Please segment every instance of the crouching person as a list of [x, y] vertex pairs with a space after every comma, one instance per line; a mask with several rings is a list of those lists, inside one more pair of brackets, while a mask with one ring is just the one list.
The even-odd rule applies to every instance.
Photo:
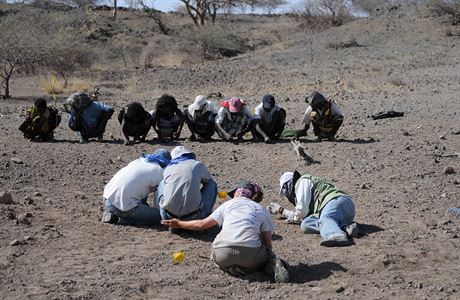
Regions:
[[215, 226], [222, 226], [221, 231], [216, 237], [212, 245], [211, 259], [223, 270], [233, 275], [238, 275], [261, 269], [275, 276], [275, 282], [289, 282], [289, 274], [287, 270], [287, 264], [273, 254], [272, 249], [272, 233], [274, 226], [271, 217], [266, 209], [258, 203], [262, 200], [262, 191], [258, 184], [249, 182], [242, 182], [233, 194], [233, 199], [227, 201], [217, 208], [211, 215], [204, 219], [189, 221], [184, 221], [176, 219], [161, 221], [165, 225], [174, 228], [179, 228], [191, 230], [205, 230]]
[[267, 209], [273, 214], [280, 214], [286, 218], [288, 223], [300, 223], [301, 230], [305, 233], [320, 233], [323, 238], [319, 245], [328, 247], [335, 246], [348, 246], [353, 244], [351, 237], [358, 237], [358, 228], [356, 223], [354, 223], [355, 211], [355, 207], [351, 197], [323, 179], [318, 177], [306, 174], [301, 176], [297, 171], [292, 172], [285, 172], [280, 179], [280, 196], [286, 197], [290, 203], [296, 207], [294, 211], [285, 209], [278, 204], [272, 203]]
[[38, 98], [35, 102], [33, 107], [29, 107], [26, 111], [26, 120], [19, 126], [19, 130], [23, 133], [25, 138], [34, 141], [46, 141], [53, 140], [54, 138], [53, 132], [61, 122], [61, 117], [58, 113], [57, 109], [53, 107], [48, 107], [46, 100], [42, 98]]
[[336, 141], [336, 134], [343, 122], [344, 118], [340, 109], [334, 102], [326, 99], [323, 95], [318, 92], [314, 92], [304, 100], [309, 104], [304, 115], [302, 122], [305, 125], [302, 131], [302, 135], [306, 135], [311, 123], [313, 126], [313, 130], [317, 141], [321, 141], [324, 137], [331, 141]]
[[133, 137], [133, 142], [139, 141], [144, 142], [149, 131], [153, 123], [153, 119], [149, 112], [146, 111], [141, 104], [137, 102], [134, 102], [129, 104], [126, 111], [123, 109], [119, 112], [118, 116], [118, 120], [121, 126], [121, 135], [125, 145], [130, 145], [131, 143], [128, 137]]
[[148, 195], [156, 190], [163, 177], [163, 169], [169, 162], [171, 157], [169, 152], [159, 148], [155, 153], [149, 155], [145, 155], [131, 162], [126, 166], [117, 172], [105, 187], [103, 195], [104, 201], [105, 211], [102, 218], [102, 222], [123, 225], [129, 225], [148, 226], [160, 224], [161, 218], [158, 208], [149, 206], [147, 202]]
[[164, 94], [157, 100], [156, 104], [155, 111], [150, 112], [153, 117], [153, 128], [157, 134], [159, 140], [162, 142], [166, 139], [179, 140], [181, 132], [184, 122], [184, 117], [182, 113], [179, 109], [176, 99], [172, 95]]
[[90, 98], [87, 94], [78, 92], [68, 97], [64, 105], [69, 115], [68, 122], [69, 128], [80, 133], [81, 136], [80, 143], [87, 143], [90, 138], [97, 138], [98, 141], [102, 141], [108, 120], [111, 118], [114, 112], [113, 108], [101, 102], [96, 101]]
[[273, 95], [268, 94], [263, 97], [262, 102], [255, 109], [255, 118], [254, 122], [255, 130], [255, 134], [259, 139], [263, 139], [265, 143], [270, 143], [274, 141], [279, 139], [284, 129], [286, 121], [286, 111], [278, 106]]
[[243, 137], [247, 132], [251, 131], [254, 139], [254, 132], [252, 124], [253, 117], [245, 103], [240, 99], [240, 98], [234, 97], [226, 101], [221, 101], [220, 104], [221, 106], [218, 112], [216, 119], [216, 129], [219, 136], [226, 141], [230, 141], [236, 137], [238, 141], [243, 141]]
[[191, 132], [190, 140], [195, 141], [201, 139], [206, 141], [211, 139], [212, 136], [215, 132], [215, 119], [219, 109], [215, 104], [210, 101], [203, 95], [198, 95], [193, 104], [184, 109], [183, 113], [188, 127]]
[[164, 178], [159, 187], [157, 202], [159, 206], [162, 219], [170, 219], [174, 218], [186, 220], [205, 218], [211, 214], [217, 195], [217, 185], [207, 168], [203, 163], [197, 160], [194, 153], [183, 146], [177, 146], [171, 152], [172, 159], [170, 163], [164, 170]]

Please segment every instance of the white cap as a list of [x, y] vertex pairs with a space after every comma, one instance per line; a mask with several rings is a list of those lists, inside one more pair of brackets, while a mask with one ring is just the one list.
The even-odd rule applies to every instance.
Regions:
[[280, 186], [279, 195], [281, 197], [285, 196], [282, 192], [283, 185], [287, 182], [293, 179], [294, 173], [295, 172], [286, 172], [282, 174], [279, 181], [280, 182]]
[[185, 154], [194, 153], [185, 147], [183, 146], [176, 146], [171, 152], [171, 158], [174, 159], [175, 159]]
[[194, 104], [195, 104], [199, 107], [200, 107], [207, 103], [207, 100], [206, 96], [202, 95], [198, 95], [195, 99]]

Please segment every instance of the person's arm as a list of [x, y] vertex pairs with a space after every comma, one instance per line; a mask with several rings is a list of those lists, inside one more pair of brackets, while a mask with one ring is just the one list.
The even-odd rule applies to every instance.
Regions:
[[303, 126], [302, 131], [303, 135], [307, 135], [306, 134], [310, 126], [311, 120], [311, 116], [312, 108], [310, 105], [306, 110], [303, 117], [302, 122]]
[[223, 129], [220, 123], [216, 123], [216, 129], [221, 133], [225, 140], [229, 141], [232, 137], [232, 135], [231, 135]]
[[296, 184], [296, 188], [295, 192], [296, 196], [296, 205], [294, 211], [290, 211], [286, 209], [283, 209], [282, 214], [287, 218], [287, 222], [297, 223], [302, 221], [302, 219], [306, 217], [309, 213], [310, 208], [310, 204], [312, 200], [312, 191], [313, 185], [312, 181], [306, 178], [301, 178]]
[[174, 228], [179, 228], [189, 230], [206, 230], [217, 225], [219, 223], [210, 216], [207, 217], [207, 218], [199, 220], [183, 221], [176, 219], [166, 220], [162, 220], [161, 223], [162, 224], [169, 227]]
[[262, 244], [263, 244], [269, 249], [273, 248], [272, 247], [272, 232], [270, 231], [263, 231], [265, 232], [261, 232], [261, 236]]
[[173, 134], [173, 138], [175, 139], [179, 139], [181, 131], [183, 127], [185, 121], [185, 117], [182, 112], [178, 109], [175, 111], [178, 116], [180, 120], [180, 124], [177, 131]]
[[130, 143], [128, 135], [126, 129], [126, 123], [124, 119], [123, 118], [120, 129], [120, 133], [125, 145], [129, 145]]

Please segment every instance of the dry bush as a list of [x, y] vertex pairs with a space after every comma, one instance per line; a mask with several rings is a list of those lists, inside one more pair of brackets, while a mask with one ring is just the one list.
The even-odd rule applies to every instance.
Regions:
[[456, 25], [460, 24], [460, 0], [432, 0], [430, 4], [431, 4], [431, 11], [439, 15], [447, 15], [451, 17], [452, 25]]
[[39, 85], [41, 89], [45, 95], [54, 95], [63, 93], [63, 87], [61, 83], [57, 80], [53, 80], [53, 79], [50, 80], [43, 78], [41, 79], [40, 80]]

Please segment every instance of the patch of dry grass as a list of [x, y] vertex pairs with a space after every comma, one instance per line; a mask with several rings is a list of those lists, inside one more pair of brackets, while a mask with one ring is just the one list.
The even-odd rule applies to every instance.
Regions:
[[48, 80], [43, 78], [39, 80], [39, 85], [41, 89], [45, 95], [54, 95], [63, 93], [63, 85], [57, 80]]
[[91, 83], [89, 81], [82, 79], [76, 79], [72, 80], [69, 80], [68, 85], [66, 89], [66, 92], [70, 92], [71, 93], [79, 91], [82, 92], [89, 92], [92, 87]]

